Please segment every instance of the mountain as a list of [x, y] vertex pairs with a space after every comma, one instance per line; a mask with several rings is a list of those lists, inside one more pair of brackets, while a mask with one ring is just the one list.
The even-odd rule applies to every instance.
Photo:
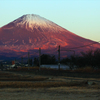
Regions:
[[[40, 48], [42, 49], [42, 53], [48, 53], [57, 55], [57, 50], [59, 45], [60, 45], [62, 50], [67, 50], [71, 48], [79, 47], [81, 46], [88, 45], [87, 47], [81, 48], [74, 50], [77, 52], [85, 51], [89, 49], [91, 49], [100, 48], [100, 44], [98, 43], [91, 45], [88, 44], [91, 44], [95, 42], [90, 40], [79, 36], [69, 31], [54, 23], [53, 22], [46, 19], [38, 15], [32, 14], [26, 14], [28, 15], [23, 15], [23, 16], [15, 20], [4, 26], [0, 28], [0, 55], [4, 55], [9, 57], [13, 56], [11, 57], [21, 56], [25, 56], [27, 52], [30, 52], [32, 56], [33, 55], [38, 55], [38, 49]], [[67, 54], [69, 52], [62, 51], [62, 54], [63, 56]]]

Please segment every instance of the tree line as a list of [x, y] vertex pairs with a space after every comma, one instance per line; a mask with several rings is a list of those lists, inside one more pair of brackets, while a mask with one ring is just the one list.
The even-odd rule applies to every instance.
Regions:
[[[53, 64], [57, 64], [57, 61], [55, 55], [52, 56], [48, 54], [42, 54], [41, 57], [41, 65], [46, 64], [50, 64], [48, 65]], [[33, 64], [34, 62], [34, 65], [37, 65], [38, 67], [39, 63], [39, 58], [36, 58], [35, 56], [34, 60]]]
[[90, 50], [85, 52], [81, 52], [81, 55], [76, 55], [78, 56], [74, 55], [76, 56], [72, 56], [69, 58], [65, 58], [61, 60], [61, 63], [68, 65], [70, 65], [70, 67], [74, 68], [74, 66], [79, 67], [77, 68], [82, 67], [87, 67], [88, 66], [94, 68], [100, 68], [100, 49], [95, 49], [97, 50]]
[[[100, 68], [100, 49], [95, 49], [97, 50], [89, 50], [85, 52], [81, 52], [81, 55], [76, 55], [68, 57], [61, 59], [60, 63], [63, 64], [67, 65], [71, 68], [69, 69], [73, 69], [76, 65], [77, 68], [81, 67], [85, 67], [88, 66], [94, 68]], [[48, 54], [44, 54], [42, 55], [41, 56], [41, 64], [58, 64], [58, 59], [56, 59], [55, 55], [52, 56]], [[39, 65], [39, 59], [38, 58], [34, 58], [34, 63], [35, 65]]]

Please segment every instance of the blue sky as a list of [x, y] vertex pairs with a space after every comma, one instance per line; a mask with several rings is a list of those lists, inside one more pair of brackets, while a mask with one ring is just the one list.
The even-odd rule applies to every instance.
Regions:
[[74, 33], [85, 38], [90, 39], [96, 41], [100, 41], [100, 0], [0, 0], [0, 27], [1, 27], [18, 18], [22, 16], [22, 15], [29, 14], [37, 14], [51, 21]]

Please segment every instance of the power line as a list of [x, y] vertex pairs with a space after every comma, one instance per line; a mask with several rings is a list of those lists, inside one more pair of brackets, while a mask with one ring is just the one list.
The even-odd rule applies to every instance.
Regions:
[[[69, 48], [66, 50], [75, 49], [82, 48], [88, 46], [99, 43], [100, 41], [96, 42], [94, 42], [90, 44], [77, 47]], [[61, 51], [63, 51], [62, 49]]]

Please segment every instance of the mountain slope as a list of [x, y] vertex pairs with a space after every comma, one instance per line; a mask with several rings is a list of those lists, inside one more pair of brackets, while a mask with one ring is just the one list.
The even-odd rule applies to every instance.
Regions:
[[[33, 51], [34, 51], [41, 47], [43, 51], [44, 49], [46, 53], [47, 51], [48, 53], [48, 49], [52, 50], [56, 48], [57, 50], [58, 45], [59, 45], [65, 49], [66, 49], [79, 46], [90, 44], [94, 42], [94, 41], [89, 40], [81, 37], [67, 30], [52, 22], [38, 15], [32, 14], [27, 14], [29, 15], [24, 15], [21, 17], [4, 26], [0, 29], [0, 43], [1, 53], [5, 51], [3, 50], [8, 50], [4, 53], [8, 53], [9, 55], [9, 51], [11, 54], [12, 50], [14, 53], [17, 52], [16, 55], [19, 55], [23, 53], [21, 52], [25, 52], [32, 51], [32, 52], [34, 55]], [[77, 50], [78, 52], [82, 50], [84, 50], [84, 51], [88, 49], [95, 48], [99, 48], [100, 46], [100, 44], [96, 44], [96, 45], [89, 46], [83, 49], [79, 50]], [[63, 53], [66, 54], [66, 52]], [[53, 54], [53, 51], [52, 52]]]

